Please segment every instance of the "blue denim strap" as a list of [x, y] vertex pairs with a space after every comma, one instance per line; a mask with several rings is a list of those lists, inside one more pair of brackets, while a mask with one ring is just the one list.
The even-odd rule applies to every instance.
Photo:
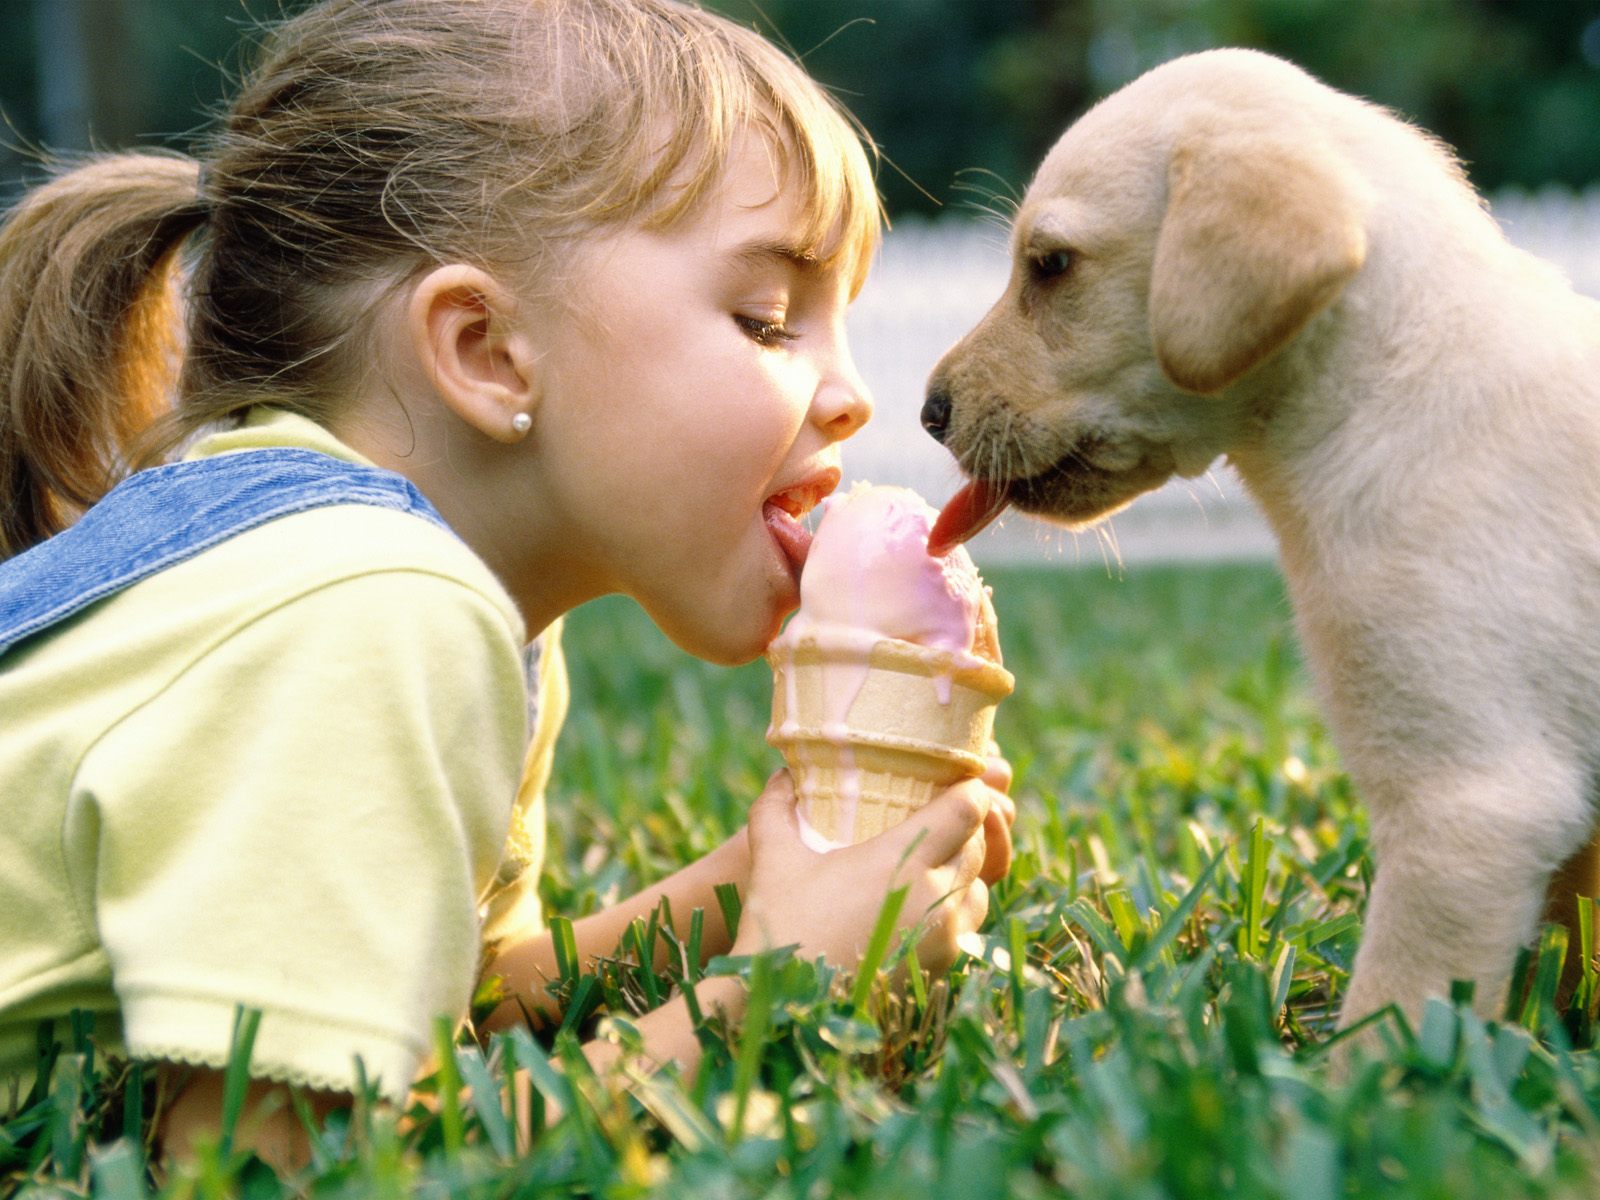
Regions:
[[369, 505], [414, 514], [449, 530], [441, 516], [411, 482], [393, 472], [341, 460], [316, 451], [286, 447], [236, 452], [139, 471], [118, 485], [67, 530], [0, 564], [0, 654], [102, 599], [239, 534], [282, 516], [320, 507], [349, 504]]

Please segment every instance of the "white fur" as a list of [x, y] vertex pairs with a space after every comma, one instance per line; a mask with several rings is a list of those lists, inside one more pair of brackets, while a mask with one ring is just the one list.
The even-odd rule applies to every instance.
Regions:
[[[1600, 306], [1575, 294], [1555, 269], [1508, 244], [1444, 148], [1382, 110], [1326, 87], [1287, 63], [1248, 51], [1215, 51], [1170, 62], [1123, 89], [1070, 128], [1042, 166], [1016, 218], [1017, 271], [1005, 296], [934, 372], [954, 403], [947, 443], [970, 471], [998, 478], [1040, 476], [1058, 462], [1093, 463], [1032, 507], [1069, 522], [1093, 520], [1178, 471], [1190, 475], [1225, 453], [1275, 527], [1307, 657], [1343, 758], [1369, 806], [1377, 873], [1344, 1021], [1395, 1001], [1412, 1014], [1457, 978], [1475, 980], [1482, 1009], [1497, 1005], [1516, 951], [1535, 931], [1552, 871], [1582, 849], [1592, 833], [1600, 752]], [[1231, 263], [1256, 254], [1255, 238], [1326, 241], [1322, 269], [1343, 284], [1284, 290], [1304, 307], [1286, 341], [1255, 346], [1247, 369], [1200, 394], [1163, 369], [1164, 335], [1191, 338], [1216, 311], [1254, 312], [1206, 269], [1207, 237]], [[1228, 185], [1215, 171], [1261, 175], [1237, 202], [1249, 218], [1193, 233], [1183, 278], [1155, 279], [1157, 240], [1178, 220], [1179, 153], [1208, 166], [1194, 186]], [[1305, 221], [1270, 230], [1273, 197], [1292, 195], [1300, 160], [1317, 173]], [[1027, 255], [1056, 244], [1082, 252], [1070, 275], [1044, 287], [1029, 283]], [[1295, 273], [1303, 246], [1260, 247], [1263, 273], [1285, 252]]]

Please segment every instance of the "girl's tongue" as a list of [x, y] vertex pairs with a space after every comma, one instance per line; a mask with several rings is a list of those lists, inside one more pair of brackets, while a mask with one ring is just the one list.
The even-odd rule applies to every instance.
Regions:
[[777, 504], [769, 500], [763, 507], [764, 520], [789, 562], [797, 578], [804, 566], [811, 544], [813, 535], [800, 521]]

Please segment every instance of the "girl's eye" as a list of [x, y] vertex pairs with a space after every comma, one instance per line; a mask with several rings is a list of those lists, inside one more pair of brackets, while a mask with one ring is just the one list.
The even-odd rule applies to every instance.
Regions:
[[759, 318], [736, 314], [734, 320], [750, 339], [760, 345], [770, 347], [794, 340], [798, 335], [779, 321], [771, 321]]

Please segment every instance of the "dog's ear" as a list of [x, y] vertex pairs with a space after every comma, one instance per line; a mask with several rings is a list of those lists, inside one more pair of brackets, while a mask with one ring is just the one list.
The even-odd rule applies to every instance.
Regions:
[[1181, 142], [1170, 159], [1168, 205], [1155, 248], [1149, 307], [1153, 347], [1164, 372], [1183, 390], [1204, 394], [1221, 390], [1286, 344], [1312, 317], [1330, 303], [1364, 261], [1366, 249], [1360, 192], [1340, 162], [1327, 150], [1278, 135], [1208, 132]]

